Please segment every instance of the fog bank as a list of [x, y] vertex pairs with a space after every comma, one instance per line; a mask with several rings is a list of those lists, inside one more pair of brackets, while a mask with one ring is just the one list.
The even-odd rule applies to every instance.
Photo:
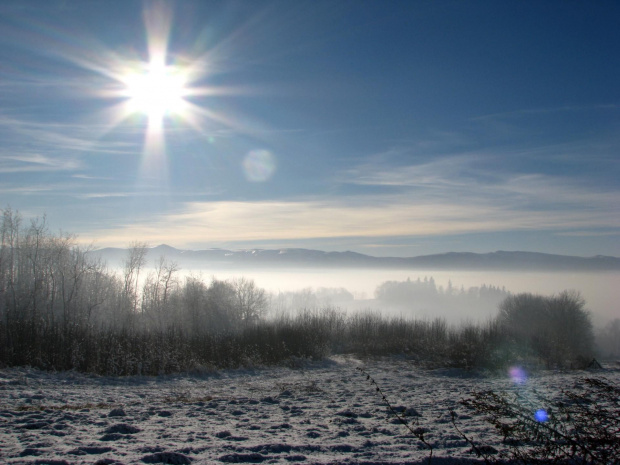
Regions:
[[620, 316], [618, 305], [620, 301], [620, 272], [549, 272], [493, 271], [439, 271], [375, 269], [321, 269], [317, 268], [265, 269], [222, 268], [211, 267], [196, 269], [182, 269], [179, 276], [201, 276], [205, 279], [215, 277], [221, 280], [244, 277], [254, 280], [258, 286], [275, 295], [282, 293], [325, 288], [344, 288], [354, 296], [353, 302], [335, 301], [330, 303], [350, 310], [370, 309], [381, 310], [406, 316], [428, 317], [442, 316], [453, 322], [465, 320], [482, 320], [494, 315], [496, 308], [469, 306], [463, 305], [462, 310], [449, 312], [441, 308], [421, 308], [412, 302], [411, 308], [382, 306], [375, 298], [376, 288], [386, 281], [401, 281], [433, 278], [437, 287], [445, 289], [451, 284], [457, 290], [486, 286], [493, 286], [514, 293], [526, 292], [545, 295], [556, 294], [565, 290], [576, 290], [582, 294], [590, 311], [595, 325], [601, 325], [609, 320]]

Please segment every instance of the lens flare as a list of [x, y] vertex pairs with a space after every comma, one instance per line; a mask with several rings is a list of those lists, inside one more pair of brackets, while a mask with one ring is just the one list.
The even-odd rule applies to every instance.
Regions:
[[246, 177], [249, 181], [256, 182], [265, 182], [272, 176], [275, 170], [275, 158], [268, 150], [251, 150], [246, 156], [243, 162], [243, 166]]
[[550, 419], [549, 418], [547, 411], [543, 409], [540, 409], [536, 411], [534, 416], [535, 416], [536, 421], [541, 422], [546, 422]]
[[509, 375], [512, 381], [516, 384], [524, 384], [527, 380], [527, 375], [524, 369], [520, 367], [516, 366], [515, 367], [511, 367], [509, 370]]

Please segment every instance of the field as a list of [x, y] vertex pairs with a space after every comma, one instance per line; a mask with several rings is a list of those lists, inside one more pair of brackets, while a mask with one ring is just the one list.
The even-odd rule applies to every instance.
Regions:
[[[359, 464], [424, 463], [430, 452], [389, 410], [376, 389], [357, 368], [363, 368], [376, 382], [395, 409], [403, 414], [416, 427], [425, 428], [425, 440], [433, 447], [433, 464], [478, 463], [479, 459], [452, 424], [449, 408], [457, 412], [456, 424], [466, 436], [494, 452], [506, 447], [485, 421], [460, 405], [459, 401], [475, 390], [518, 391], [534, 402], [538, 395], [551, 397], [583, 377], [594, 375], [589, 372], [539, 372], [518, 384], [507, 375], [483, 375], [448, 369], [429, 370], [417, 367], [406, 360], [394, 358], [363, 361], [352, 357], [333, 357], [324, 361], [290, 368], [257, 368], [163, 377], [99, 377], [70, 372], [51, 373], [25, 368], [0, 370], [0, 459], [7, 464], [255, 463]], [[620, 379], [620, 370], [607, 368], [603, 375], [616, 385]]]

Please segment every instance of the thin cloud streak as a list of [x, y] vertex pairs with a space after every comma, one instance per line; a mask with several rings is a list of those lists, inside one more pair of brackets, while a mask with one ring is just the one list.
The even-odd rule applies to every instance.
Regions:
[[78, 195], [76, 197], [87, 199], [107, 198], [126, 197], [130, 197], [134, 195], [133, 193], [127, 193], [113, 192], [115, 193], [109, 192], [111, 193], [91, 193], [80, 195], [82, 196]]
[[444, 158], [423, 164], [382, 170], [372, 162], [347, 171], [340, 176], [341, 183], [396, 188], [390, 194], [247, 202], [233, 201], [193, 202], [183, 204], [179, 212], [146, 219], [140, 222], [86, 235], [89, 240], [118, 245], [140, 238], [154, 243], [169, 242], [179, 245], [209, 242], [237, 242], [291, 240], [303, 241], [330, 238], [421, 236], [511, 231], [554, 231], [560, 233], [608, 228], [620, 230], [620, 206], [617, 201], [619, 193], [613, 190], [606, 191], [569, 179], [540, 174], [511, 174], [479, 168], [485, 158], [477, 156]]
[[[104, 132], [95, 132], [96, 126], [89, 126], [77, 124], [66, 124], [62, 125], [30, 122], [6, 117], [0, 117], [0, 130], [4, 130], [16, 140], [26, 140], [40, 151], [54, 152], [67, 151], [87, 153], [128, 154], [140, 154], [141, 147], [138, 143], [114, 142], [100, 139]], [[82, 137], [77, 137], [73, 134], [82, 134]]]
[[40, 154], [23, 154], [19, 155], [14, 155], [4, 156], [0, 155], [0, 173], [17, 173], [22, 172], [53, 171], [72, 171], [80, 169], [82, 165], [79, 161], [72, 159], [57, 157], [51, 157]]
[[50, 186], [32, 186], [10, 187], [4, 186], [0, 184], [0, 194], [6, 194], [31, 195], [38, 195], [42, 193], [47, 193], [51, 192], [55, 189]]
[[435, 203], [413, 205], [405, 198], [400, 198], [398, 202], [394, 199], [384, 205], [366, 206], [358, 200], [348, 205], [338, 201], [244, 202], [190, 202], [183, 213], [171, 214], [118, 228], [84, 235], [84, 239], [112, 245], [123, 245], [138, 238], [154, 243], [171, 242], [177, 245], [192, 243], [279, 240], [303, 240], [323, 238], [413, 236], [441, 235], [518, 230], [561, 230], [593, 227], [620, 228], [620, 216], [611, 216], [606, 212], [582, 210], [578, 211], [550, 211], [507, 210], [501, 206]]
[[617, 199], [620, 194], [617, 190], [610, 189], [606, 191], [597, 186], [592, 186], [583, 180], [579, 181], [567, 177], [553, 176], [540, 173], [517, 174], [484, 168], [494, 162], [492, 158], [475, 155], [447, 157], [426, 163], [386, 170], [375, 164], [367, 164], [347, 172], [340, 180], [343, 184], [351, 184], [400, 188], [404, 194], [410, 194], [413, 202], [424, 200], [439, 200], [443, 203], [451, 203], [455, 198], [466, 204], [485, 204], [489, 202], [510, 209], [527, 207], [528, 210], [552, 210], [560, 208], [600, 209], [609, 210], [610, 215], [619, 210]]
[[470, 118], [471, 121], [476, 121], [493, 120], [509, 118], [526, 117], [537, 114], [548, 114], [553, 113], [576, 112], [611, 110], [616, 110], [620, 108], [620, 105], [613, 103], [608, 104], [588, 105], [568, 105], [557, 107], [539, 108], [523, 109], [514, 111], [490, 114]]
[[608, 231], [604, 232], [596, 231], [571, 231], [569, 232], [562, 232], [556, 233], [557, 236], [572, 237], [601, 237], [620, 236], [620, 231]]

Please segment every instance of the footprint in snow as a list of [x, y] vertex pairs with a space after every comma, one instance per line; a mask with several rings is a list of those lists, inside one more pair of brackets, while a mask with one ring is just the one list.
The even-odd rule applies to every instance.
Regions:
[[108, 413], [108, 417], [123, 417], [127, 415], [125, 411], [121, 408], [115, 408]]
[[141, 459], [143, 463], [155, 464], [159, 463], [175, 465], [182, 465], [191, 464], [192, 460], [190, 458], [183, 454], [175, 452], [160, 452], [145, 456]]
[[140, 429], [132, 425], [124, 423], [120, 423], [109, 427], [103, 432], [108, 434], [112, 434], [116, 433], [125, 435], [130, 434], [135, 434], [141, 431]]

